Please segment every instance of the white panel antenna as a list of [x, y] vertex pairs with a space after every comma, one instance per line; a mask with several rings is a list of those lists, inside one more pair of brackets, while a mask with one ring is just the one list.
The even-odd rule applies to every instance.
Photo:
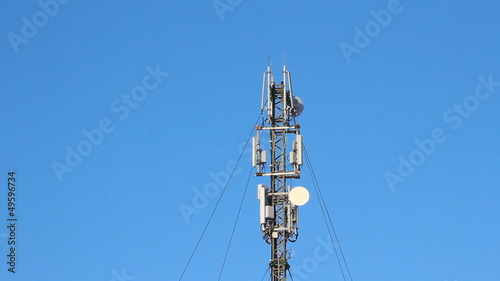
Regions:
[[290, 163], [293, 165], [297, 166], [301, 166], [303, 163], [303, 157], [302, 150], [303, 152], [302, 146], [303, 136], [299, 134], [296, 135], [296, 139], [292, 144], [292, 150], [290, 153]]
[[257, 132], [257, 136], [252, 137], [252, 166], [254, 167], [259, 166], [258, 171], [259, 173], [261, 169], [261, 167], [260, 166], [265, 164], [267, 161], [267, 155], [266, 150], [262, 150], [260, 146], [260, 134], [258, 129]]

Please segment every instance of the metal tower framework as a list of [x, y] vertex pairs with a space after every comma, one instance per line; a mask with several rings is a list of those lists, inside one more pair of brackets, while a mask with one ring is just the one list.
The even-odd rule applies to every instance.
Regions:
[[[303, 108], [302, 101], [298, 98], [293, 96], [290, 72], [283, 66], [283, 81], [279, 84], [275, 83], [269, 65], [263, 79], [263, 88], [261, 109], [267, 113], [267, 117], [261, 126], [256, 127], [257, 136], [253, 138], [253, 165], [257, 167], [256, 176], [270, 176], [270, 187], [258, 184], [258, 197], [260, 201], [260, 221], [263, 238], [271, 247], [271, 258], [269, 263], [272, 281], [282, 281], [287, 280], [288, 261], [291, 257], [293, 252], [287, 248], [287, 242], [295, 242], [298, 235], [298, 205], [303, 205], [294, 201], [297, 205], [293, 204], [290, 195], [290, 188], [287, 184], [287, 179], [300, 178], [302, 161], [302, 137], [300, 133], [300, 125], [295, 122], [295, 117], [299, 115]], [[270, 165], [266, 166], [267, 151], [262, 149], [260, 144], [262, 131], [269, 131], [269, 137]], [[296, 140], [290, 142], [291, 137]], [[264, 100], [267, 92], [267, 101]]]

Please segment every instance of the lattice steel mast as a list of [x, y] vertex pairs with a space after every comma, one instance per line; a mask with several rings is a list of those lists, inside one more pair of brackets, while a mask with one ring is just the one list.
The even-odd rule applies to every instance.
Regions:
[[[257, 167], [256, 176], [270, 176], [270, 187], [258, 184], [258, 197], [260, 201], [260, 221], [263, 238], [271, 247], [271, 258], [269, 263], [272, 281], [282, 281], [287, 280], [288, 261], [293, 253], [287, 249], [287, 242], [295, 242], [298, 236], [298, 206], [305, 204], [309, 198], [309, 193], [305, 188], [301, 187], [290, 188], [287, 184], [287, 179], [300, 178], [302, 162], [302, 136], [300, 132], [300, 126], [295, 119], [303, 111], [303, 104], [300, 98], [293, 96], [290, 72], [286, 70], [286, 66], [283, 67], [283, 81], [279, 84], [275, 84], [270, 65], [264, 74], [261, 109], [265, 112], [266, 117], [262, 125], [256, 127], [257, 134], [253, 139], [253, 166]], [[267, 150], [261, 149], [261, 134], [262, 130], [269, 131], [269, 137], [270, 165], [266, 166], [267, 158]], [[294, 138], [292, 142], [287, 140]]]

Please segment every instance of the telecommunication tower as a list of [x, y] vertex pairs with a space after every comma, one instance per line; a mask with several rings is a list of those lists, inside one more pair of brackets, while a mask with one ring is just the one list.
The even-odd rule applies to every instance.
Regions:
[[[288, 261], [294, 252], [287, 248], [287, 242], [294, 242], [298, 239], [299, 219], [299, 206], [306, 204], [309, 199], [309, 192], [303, 187], [299, 186], [291, 188], [287, 183], [293, 179], [299, 179], [301, 175], [301, 167], [303, 163], [302, 146], [303, 138], [300, 132], [300, 126], [296, 121], [296, 117], [302, 113], [304, 107], [301, 99], [293, 95], [290, 72], [283, 65], [283, 78], [281, 82], [276, 84], [269, 65], [264, 75], [263, 82], [261, 109], [265, 117], [262, 125], [256, 125], [256, 135], [252, 139], [252, 165], [257, 168], [256, 176], [270, 178], [270, 185], [258, 184], [258, 197], [260, 204], [260, 224], [263, 238], [271, 247], [270, 272], [272, 281], [283, 281], [287, 280]], [[269, 146], [261, 145], [262, 135], [265, 130], [269, 133]], [[269, 151], [270, 165], [266, 164]]]

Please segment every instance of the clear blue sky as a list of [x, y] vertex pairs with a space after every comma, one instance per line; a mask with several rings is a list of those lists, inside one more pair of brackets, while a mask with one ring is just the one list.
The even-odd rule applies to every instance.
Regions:
[[[500, 15], [499, 1], [313, 1], [218, 1], [195, 1], [39, 1], [4, 1], [0, 6], [1, 105], [0, 140], [0, 276], [2, 280], [177, 280], [216, 202], [226, 169], [238, 158], [240, 144], [246, 140], [259, 113], [261, 82], [270, 54], [275, 73], [279, 73], [286, 51], [286, 63], [292, 74], [295, 93], [305, 101], [305, 110], [298, 120], [354, 280], [415, 281], [500, 280], [500, 145]], [[183, 280], [216, 280], [250, 167], [246, 153]], [[269, 259], [269, 246], [260, 238], [256, 185], [266, 180], [252, 177], [222, 280], [261, 280]], [[301, 235], [293, 247], [292, 268], [306, 267], [305, 274], [294, 273], [295, 280], [342, 280], [336, 259], [320, 245], [328, 236], [308, 171], [298, 183], [311, 189], [312, 200], [301, 209]], [[17, 172], [17, 274], [7, 273], [7, 171]], [[179, 211], [182, 206], [190, 206], [197, 212], [185, 218]], [[213, 190], [203, 202], [197, 192], [207, 195], [204, 189]]]

